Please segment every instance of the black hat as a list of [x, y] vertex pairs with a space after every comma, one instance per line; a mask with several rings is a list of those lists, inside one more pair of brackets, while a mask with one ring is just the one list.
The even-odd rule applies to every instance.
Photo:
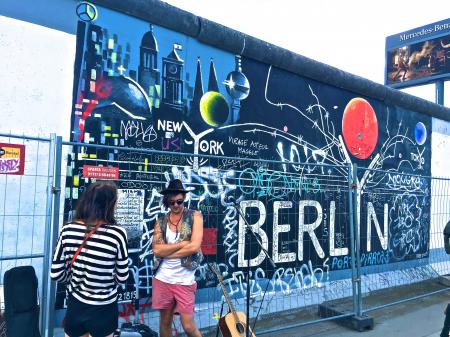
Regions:
[[184, 189], [184, 187], [182, 183], [179, 179], [175, 179], [170, 181], [166, 189], [162, 190], [160, 193], [164, 195], [169, 194], [188, 193], [189, 191]]

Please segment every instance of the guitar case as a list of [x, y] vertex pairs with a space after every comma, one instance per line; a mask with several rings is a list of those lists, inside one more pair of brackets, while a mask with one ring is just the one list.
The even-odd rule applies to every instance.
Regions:
[[41, 337], [39, 329], [39, 314], [40, 310], [38, 300], [38, 281], [33, 266], [22, 266], [15, 267], [5, 272], [4, 277], [4, 287], [5, 315], [7, 335], [13, 337]]

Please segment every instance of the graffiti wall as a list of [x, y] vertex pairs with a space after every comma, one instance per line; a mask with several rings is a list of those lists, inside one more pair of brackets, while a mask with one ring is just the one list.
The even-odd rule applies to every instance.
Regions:
[[[356, 164], [361, 168], [356, 173], [361, 192], [356, 201], [359, 218], [363, 267], [427, 257], [429, 246], [430, 207], [429, 182], [419, 177], [401, 175], [405, 173], [429, 176], [431, 168], [431, 117], [394, 106], [285, 71], [273, 66], [207, 46], [188, 36], [98, 6], [96, 16], [81, 17], [78, 24], [73, 105], [71, 120], [71, 140], [77, 144], [69, 155], [65, 196], [65, 214], [67, 220], [85, 187], [96, 178], [115, 179], [120, 195], [117, 216], [128, 232], [133, 278], [121, 294], [121, 300], [133, 299], [133, 281], [138, 280], [141, 295], [150, 296], [153, 259], [151, 245], [154, 221], [163, 210], [159, 192], [171, 178], [180, 178], [189, 190], [187, 206], [203, 211], [205, 221], [203, 251], [209, 261], [217, 262], [232, 295], [239, 297], [243, 294], [242, 280], [245, 267], [250, 264], [253, 279], [283, 279], [284, 287], [307, 288], [333, 278], [333, 271], [350, 269], [349, 246], [349, 164]], [[270, 266], [264, 253], [245, 233], [245, 221], [251, 226], [275, 262], [276, 268]], [[195, 275], [200, 287], [204, 289], [215, 285], [205, 266], [201, 266]], [[110, 145], [118, 148], [94, 148], [85, 144]], [[152, 154], [142, 150], [162, 151]]]

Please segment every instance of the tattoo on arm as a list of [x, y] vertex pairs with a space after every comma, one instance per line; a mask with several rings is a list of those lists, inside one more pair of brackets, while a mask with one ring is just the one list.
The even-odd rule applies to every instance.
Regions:
[[155, 225], [154, 229], [153, 238], [153, 243], [159, 244], [163, 244], [165, 243], [163, 237], [163, 233], [158, 222]]
[[160, 244], [164, 244], [164, 241], [161, 236], [160, 236], [156, 238], [155, 243]]

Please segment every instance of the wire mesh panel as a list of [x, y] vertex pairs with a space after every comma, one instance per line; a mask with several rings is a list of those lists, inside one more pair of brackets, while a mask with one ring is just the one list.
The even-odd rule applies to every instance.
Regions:
[[450, 274], [450, 263], [449, 255], [445, 252], [444, 245], [444, 239], [443, 234], [445, 226], [450, 222], [450, 178], [440, 178], [436, 177], [431, 179], [431, 202], [430, 225], [430, 247], [429, 260], [431, 265], [438, 275], [445, 275]]
[[[317, 306], [327, 301], [352, 297], [351, 218], [359, 219], [359, 228], [354, 239], [359, 241], [361, 249], [359, 254], [364, 312], [417, 296], [423, 296], [446, 287], [435, 282], [438, 276], [449, 273], [448, 258], [443, 247], [443, 228], [450, 217], [449, 194], [450, 180], [378, 170], [358, 169], [357, 176], [367, 178], [365, 185], [353, 190], [350, 167], [202, 155], [75, 143], [65, 143], [62, 161], [67, 168], [62, 170], [64, 207], [60, 223], [72, 219], [75, 206], [86, 187], [97, 179], [109, 179], [115, 181], [119, 189], [119, 200], [116, 215], [118, 222], [128, 230], [131, 276], [126, 286], [122, 287], [119, 296], [121, 321], [133, 321], [135, 313], [131, 300], [140, 295], [141, 320], [157, 328], [159, 315], [151, 309], [154, 256], [152, 249], [153, 229], [156, 218], [167, 211], [162, 204], [161, 191], [170, 179], [179, 178], [188, 190], [186, 206], [203, 212], [204, 222], [202, 250], [205, 258], [195, 274], [199, 289], [196, 296], [195, 317], [198, 325], [205, 331], [216, 326], [219, 316], [229, 309], [222, 308], [226, 295], [230, 298], [236, 310], [246, 313], [248, 303], [250, 320], [254, 323], [257, 319], [256, 331], [265, 329], [261, 319], [281, 312], [295, 314], [296, 325], [318, 321]], [[13, 266], [31, 264], [35, 267], [42, 291], [46, 225], [49, 221], [49, 173], [54, 171], [49, 165], [50, 142], [44, 139], [3, 138], [0, 143], [12, 143], [25, 146], [24, 168], [23, 175], [0, 174], [0, 213], [2, 237], [1, 275]], [[64, 318], [65, 290], [59, 286], [56, 303], [58, 326]], [[211, 262], [220, 274], [225, 290], [220, 287], [217, 279], [206, 264]], [[385, 301], [373, 300], [385, 288], [398, 295], [387, 296]], [[174, 334], [183, 330], [177, 319], [174, 323]], [[250, 235], [247, 226], [257, 235]]]
[[0, 298], [1, 309], [4, 310], [3, 291], [3, 278], [6, 271], [17, 266], [32, 265], [35, 269], [39, 284], [39, 294], [43, 294], [43, 287], [47, 284], [43, 280], [44, 271], [45, 243], [46, 227], [51, 216], [48, 206], [48, 192], [49, 172], [50, 139], [28, 138], [24, 136], [1, 135], [0, 140], [0, 235], [1, 240], [0, 247], [0, 275], [1, 279]]
[[363, 301], [363, 307], [365, 311], [424, 295], [447, 288], [439, 280], [438, 276], [449, 273], [450, 263], [444, 249], [443, 230], [450, 217], [450, 180], [403, 173], [396, 171], [362, 170], [370, 174], [371, 183], [358, 189], [361, 236], [361, 251], [360, 249]]
[[[137, 295], [134, 284], [137, 280], [139, 290], [141, 319], [151, 326], [158, 327], [159, 314], [151, 310], [153, 267], [152, 239], [156, 219], [167, 211], [163, 205], [161, 191], [171, 179], [179, 178], [187, 190], [186, 207], [202, 211], [204, 219], [202, 251], [205, 258], [195, 275], [198, 286], [195, 309], [195, 316], [198, 326], [203, 329], [216, 326], [225, 296], [229, 296], [236, 310], [246, 313], [247, 297], [247, 284], [249, 284], [249, 316], [253, 320], [264, 315], [290, 310], [302, 313], [301, 322], [317, 319], [317, 305], [328, 300], [351, 295], [351, 261], [349, 257], [349, 172], [348, 167], [200, 155], [75, 143], [67, 143], [67, 169], [65, 189], [64, 220], [72, 219], [75, 206], [86, 187], [97, 179], [115, 180], [120, 193], [115, 218], [127, 230], [131, 275], [126, 286], [121, 289], [119, 296], [121, 321], [133, 321], [135, 311], [131, 302]], [[56, 304], [58, 326], [63, 321], [65, 300], [64, 287], [59, 287]], [[226, 294], [222, 292], [217, 279], [209, 269], [207, 263], [212, 263], [221, 275]], [[183, 330], [177, 319], [174, 323], [174, 333]], [[251, 235], [245, 228], [250, 227], [257, 236]]]

